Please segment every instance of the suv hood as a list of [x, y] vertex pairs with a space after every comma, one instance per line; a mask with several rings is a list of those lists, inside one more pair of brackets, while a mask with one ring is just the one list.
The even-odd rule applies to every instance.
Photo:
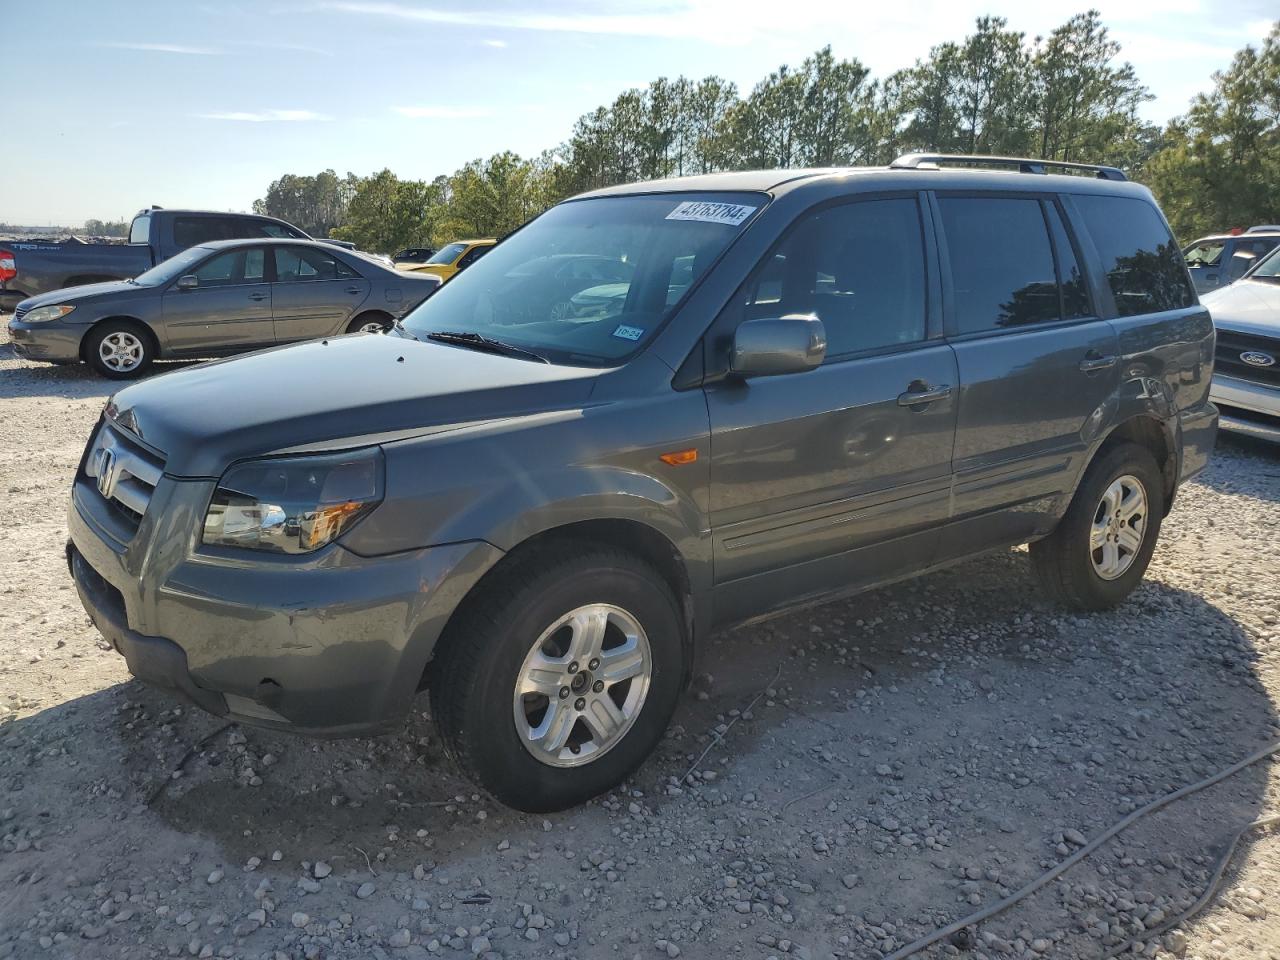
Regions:
[[165, 473], [183, 478], [219, 477], [232, 461], [308, 446], [340, 449], [416, 435], [444, 425], [568, 409], [585, 403], [600, 370], [545, 364], [395, 336], [355, 335], [273, 349], [165, 374], [126, 388], [112, 398], [108, 414], [166, 457]]
[[1280, 284], [1244, 279], [1201, 296], [1201, 304], [1209, 310], [1215, 327], [1268, 337], [1280, 337]]

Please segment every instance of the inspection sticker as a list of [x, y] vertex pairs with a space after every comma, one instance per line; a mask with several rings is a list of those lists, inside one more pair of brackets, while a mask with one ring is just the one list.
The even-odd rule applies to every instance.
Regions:
[[665, 219], [717, 223], [735, 226], [739, 225], [755, 211], [757, 207], [723, 202], [699, 201], [687, 201], [681, 203], [667, 215]]
[[645, 329], [637, 327], [624, 325], [618, 325], [612, 334], [613, 337], [630, 341], [637, 341], [645, 334]]

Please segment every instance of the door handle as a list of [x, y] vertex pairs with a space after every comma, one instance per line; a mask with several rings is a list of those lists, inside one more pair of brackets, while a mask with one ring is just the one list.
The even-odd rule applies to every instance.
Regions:
[[898, 395], [897, 402], [898, 406], [913, 407], [922, 406], [932, 402], [949, 398], [952, 393], [952, 387], [948, 385], [930, 386], [918, 381], [911, 385], [911, 389]]
[[1112, 367], [1118, 362], [1118, 358], [1113, 355], [1104, 356], [1099, 354], [1095, 351], [1090, 351], [1086, 358], [1077, 365], [1081, 371], [1088, 374]]
[[359, 294], [361, 292], [359, 287], [354, 285], [346, 288], [346, 293], [353, 295]]
[[249, 295], [249, 299], [257, 301], [267, 300], [269, 294], [263, 293], [258, 293], [256, 292]]

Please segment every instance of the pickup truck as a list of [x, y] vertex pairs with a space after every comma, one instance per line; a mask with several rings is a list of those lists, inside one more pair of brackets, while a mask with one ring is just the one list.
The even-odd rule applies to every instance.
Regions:
[[73, 239], [61, 241], [0, 241], [0, 309], [11, 311], [21, 300], [54, 290], [92, 283], [129, 279], [190, 247], [216, 240], [257, 237], [311, 239], [304, 231], [282, 220], [259, 215], [166, 209], [155, 206], [141, 210], [133, 219], [127, 244], [87, 243]]

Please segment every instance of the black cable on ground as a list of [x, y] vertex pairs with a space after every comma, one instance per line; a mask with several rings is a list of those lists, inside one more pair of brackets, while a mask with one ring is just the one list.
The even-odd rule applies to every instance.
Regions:
[[[884, 958], [884, 960], [906, 960], [950, 935], [1002, 913], [1055, 879], [1097, 849], [1105, 842], [1137, 821], [1173, 802], [1205, 789], [1280, 751], [1280, 740], [1211, 776], [1165, 795], [1131, 813], [1086, 844], [1066, 859], [1007, 897], [939, 929], [903, 947]], [[1220, 867], [1219, 876], [1225, 868], [1224, 862]], [[1143, 939], [1156, 935], [1148, 932]]]

